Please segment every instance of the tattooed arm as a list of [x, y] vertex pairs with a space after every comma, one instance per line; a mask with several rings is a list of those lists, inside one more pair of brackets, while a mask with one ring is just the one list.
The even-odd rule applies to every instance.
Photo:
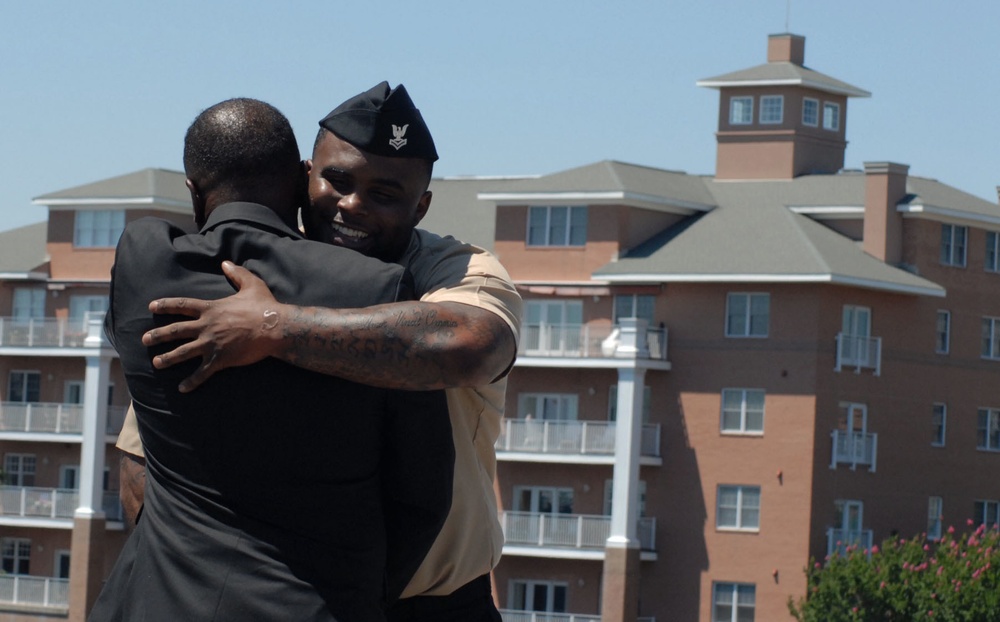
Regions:
[[342, 310], [278, 304], [264, 282], [247, 270], [227, 262], [222, 267], [240, 291], [230, 297], [214, 301], [179, 298], [155, 300], [149, 308], [156, 313], [175, 313], [195, 318], [150, 331], [142, 339], [146, 346], [182, 339], [192, 340], [154, 359], [154, 367], [164, 368], [199, 356], [203, 361], [195, 373], [181, 384], [181, 391], [191, 391], [221, 369], [250, 364], [271, 356], [314, 371], [380, 387], [423, 390], [488, 384], [504, 373], [513, 360], [516, 348], [514, 336], [508, 324], [492, 311], [456, 302], [399, 302], [360, 309]]

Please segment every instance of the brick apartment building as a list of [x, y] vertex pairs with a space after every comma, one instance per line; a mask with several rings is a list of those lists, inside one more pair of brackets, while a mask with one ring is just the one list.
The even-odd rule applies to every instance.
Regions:
[[[767, 63], [697, 83], [720, 91], [716, 175], [704, 177], [608, 160], [541, 177], [437, 179], [425, 227], [485, 246], [500, 256], [526, 301], [519, 358], [510, 376], [496, 487], [507, 541], [495, 578], [498, 601], [508, 622], [733, 621], [788, 619], [786, 601], [805, 592], [805, 565], [851, 543], [867, 546], [893, 534], [938, 536], [950, 523], [997, 522], [1000, 507], [1000, 422], [1000, 361], [1000, 207], [932, 179], [910, 176], [906, 164], [869, 160], [862, 170], [844, 170], [848, 100], [869, 93], [804, 66], [804, 38], [783, 33], [769, 37]], [[115, 241], [125, 223], [149, 214], [190, 222], [188, 198], [180, 172], [149, 169], [36, 198], [48, 211], [48, 222], [0, 234], [0, 448], [4, 473], [0, 496], [0, 622], [83, 616], [126, 537], [116, 496], [117, 464], [112, 444], [128, 398], [118, 361], [98, 332]]]

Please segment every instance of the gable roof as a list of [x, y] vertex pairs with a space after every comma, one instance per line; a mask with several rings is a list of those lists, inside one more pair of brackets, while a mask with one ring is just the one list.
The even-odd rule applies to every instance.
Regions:
[[33, 203], [53, 207], [91, 205], [153, 205], [165, 209], [180, 209], [186, 212], [191, 209], [191, 197], [185, 185], [185, 175], [178, 171], [154, 168], [148, 168], [142, 170], [42, 195], [33, 199]]
[[829, 93], [851, 97], [871, 97], [870, 92], [809, 68], [787, 61], [765, 63], [748, 69], [736, 71], [697, 81], [696, 86], [712, 88], [791, 85], [810, 88]]
[[47, 222], [40, 222], [0, 232], [0, 278], [32, 278], [32, 273], [47, 273], [45, 265], [48, 261], [47, 246]]

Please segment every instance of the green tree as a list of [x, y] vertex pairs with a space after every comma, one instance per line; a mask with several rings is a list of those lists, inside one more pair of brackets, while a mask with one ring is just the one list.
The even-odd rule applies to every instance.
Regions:
[[850, 622], [940, 620], [951, 622], [998, 622], [1000, 617], [1000, 532], [996, 525], [988, 529], [984, 524], [967, 535], [957, 535], [953, 527], [937, 542], [927, 541], [926, 535], [913, 539], [891, 538], [869, 550], [849, 546], [844, 553], [830, 556], [824, 565], [812, 559], [807, 570], [807, 594], [797, 601], [790, 598], [788, 604], [792, 616], [800, 622]]

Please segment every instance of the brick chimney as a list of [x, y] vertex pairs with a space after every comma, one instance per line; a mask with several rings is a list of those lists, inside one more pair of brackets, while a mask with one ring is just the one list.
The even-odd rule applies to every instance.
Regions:
[[863, 236], [863, 251], [891, 265], [898, 265], [902, 258], [902, 217], [896, 208], [906, 195], [906, 185], [909, 166], [890, 162], [865, 162], [865, 202]]
[[790, 62], [797, 65], [802, 66], [804, 62], [805, 37], [787, 33], [769, 35], [768, 42], [767, 63], [782, 62]]

